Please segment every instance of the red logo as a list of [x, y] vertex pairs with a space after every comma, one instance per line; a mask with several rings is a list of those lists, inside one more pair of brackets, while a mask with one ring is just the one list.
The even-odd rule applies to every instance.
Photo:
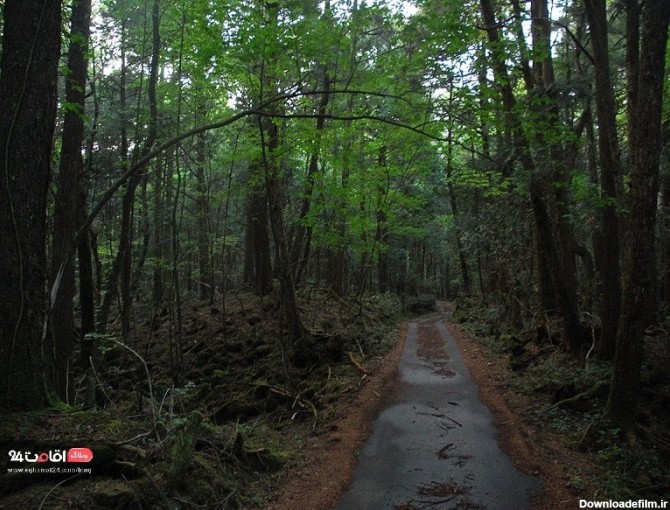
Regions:
[[67, 457], [67, 462], [82, 462], [86, 463], [91, 461], [93, 457], [93, 452], [88, 448], [73, 448], [68, 450]]

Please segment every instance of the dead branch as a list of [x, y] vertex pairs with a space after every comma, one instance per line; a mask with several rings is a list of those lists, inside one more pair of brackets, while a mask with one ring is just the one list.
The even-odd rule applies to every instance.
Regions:
[[360, 363], [356, 361], [352, 352], [348, 350], [347, 354], [349, 359], [352, 364], [357, 370], [363, 374], [368, 375], [370, 375], [370, 371], [369, 373]]

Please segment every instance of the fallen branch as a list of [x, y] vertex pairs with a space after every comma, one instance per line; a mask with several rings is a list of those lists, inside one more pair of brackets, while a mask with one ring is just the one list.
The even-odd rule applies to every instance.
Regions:
[[152, 435], [154, 429], [150, 429], [149, 431], [141, 433], [129, 439], [117, 442], [110, 443], [112, 447], [113, 446], [122, 446], [136, 441], [145, 437]]
[[588, 399], [597, 395], [605, 388], [609, 386], [609, 381], [597, 381], [587, 390], [581, 393], [569, 398], [559, 401], [552, 405], [552, 407], [567, 407], [575, 404], [583, 400]]
[[316, 408], [312, 402], [307, 399], [303, 398], [299, 393], [295, 398], [291, 408], [295, 408], [296, 404], [304, 408], [309, 407], [315, 419], [318, 419], [318, 413]]
[[60, 486], [81, 475], [77, 474], [76, 474], [61, 481], [51, 488], [41, 502], [39, 506], [38, 510], [42, 510], [43, 507], [46, 501], [55, 489], [56, 489]]
[[350, 361], [356, 369], [360, 372], [365, 375], [370, 375], [370, 371], [369, 373], [360, 363], [356, 361], [352, 352], [348, 350], [347, 354]]
[[122, 445], [118, 445], [120, 449], [134, 454], [143, 459], [147, 459], [148, 453], [144, 449], [128, 444], [120, 444]]
[[294, 409], [298, 405], [303, 408], [309, 408], [316, 419], [318, 417], [318, 413], [313, 403], [306, 398], [302, 397], [300, 393], [294, 396], [291, 392], [283, 388], [275, 386], [262, 382], [256, 382], [253, 386], [260, 387], [264, 387], [268, 389], [268, 391], [287, 398], [293, 400], [291, 408]]
[[160, 437], [157, 429], [158, 415], [155, 404], [154, 397], [151, 375], [150, 374], [147, 363], [143, 357], [129, 346], [112, 338], [111, 341], [116, 344], [126, 349], [139, 359], [143, 366], [147, 379], [150, 402], [150, 406], [152, 414], [153, 424], [153, 431], [158, 441], [160, 442]]

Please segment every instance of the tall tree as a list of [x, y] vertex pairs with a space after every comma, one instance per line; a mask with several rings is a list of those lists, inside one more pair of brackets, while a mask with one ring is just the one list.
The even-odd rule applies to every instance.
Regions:
[[53, 346], [45, 342], [44, 333], [46, 299], [45, 292], [46, 270], [46, 210], [56, 112], [57, 73], [60, 50], [61, 0], [8, 0], [4, 3], [2, 61], [0, 69], [0, 102], [3, 106], [0, 112], [0, 235], [3, 240], [0, 244], [0, 272], [3, 276], [3, 284], [0, 288], [0, 407], [28, 410], [44, 406], [53, 387], [49, 366], [53, 366]]
[[[279, 114], [279, 106], [275, 104], [258, 117], [265, 187], [271, 228], [275, 246], [276, 258], [276, 271], [279, 280], [280, 304], [285, 327], [288, 333], [288, 337], [296, 354], [303, 355], [307, 353], [306, 344], [310, 336], [303, 324], [295, 293], [294, 278], [294, 271], [290, 255], [290, 247], [284, 217], [284, 194], [281, 181], [280, 132], [277, 120], [273, 117]], [[261, 103], [277, 94], [278, 70], [275, 64], [279, 56], [277, 46], [270, 44], [263, 49], [260, 70], [260, 95]], [[268, 33], [277, 33], [279, 10], [277, 4], [266, 4], [264, 9]]]
[[620, 272], [620, 240], [618, 210], [619, 187], [622, 175], [616, 124], [616, 108], [610, 70], [607, 17], [605, 0], [584, 0], [590, 29], [595, 75], [595, 98], [598, 123], [598, 144], [601, 173], [600, 177], [603, 201], [601, 216], [601, 259], [598, 263], [602, 273], [601, 335], [596, 339], [597, 353], [602, 357], [608, 359], [613, 357], [621, 303]]
[[[51, 287], [59, 277], [60, 283], [52, 309], [51, 329], [56, 355], [56, 380], [58, 397], [69, 401], [68, 388], [72, 391], [73, 385], [69, 384], [69, 371], [72, 367], [72, 358], [74, 334], [74, 312], [73, 301], [75, 293], [75, 275], [72, 258], [68, 257], [64, 260], [63, 255], [71, 251], [71, 245], [80, 224], [84, 217], [85, 199], [73, 198], [85, 196], [83, 185], [84, 162], [82, 156], [82, 144], [84, 136], [84, 120], [85, 92], [87, 77], [87, 55], [90, 30], [91, 4], [90, 0], [77, 0], [72, 6], [70, 38], [69, 43], [65, 98], [67, 106], [64, 118], [59, 170], [56, 182], [56, 193], [54, 203], [53, 233], [50, 281]], [[83, 306], [90, 310], [92, 305], [92, 295]]]
[[655, 237], [661, 142], [661, 122], [663, 106], [663, 94], [670, 13], [670, 3], [665, 0], [647, 0], [643, 5], [640, 16], [640, 42], [637, 95], [645, 101], [637, 101], [633, 113], [630, 146], [630, 191], [628, 201], [627, 241], [623, 266], [621, 315], [617, 334], [613, 376], [607, 406], [607, 415], [627, 432], [632, 432], [635, 419], [641, 366], [644, 348], [645, 310], [648, 304], [649, 287], [656, 285], [652, 268], [655, 264]]
[[[127, 67], [125, 41], [127, 34], [127, 19], [121, 22], [121, 73], [119, 87], [121, 118], [121, 130], [120, 157], [124, 171], [129, 164], [141, 159], [151, 152], [158, 136], [158, 115], [156, 89], [158, 81], [161, 40], [160, 35], [160, 0], [154, 0], [151, 9], [151, 58], [147, 94], [149, 111], [148, 131], [140, 150], [135, 152], [132, 161], [128, 162], [128, 151], [130, 144], [127, 132], [127, 121], [125, 117], [127, 106]], [[122, 335], [126, 338], [130, 327], [130, 312], [132, 300], [131, 285], [133, 222], [135, 191], [142, 181], [142, 176], [136, 171], [130, 178], [125, 187], [122, 202], [122, 215], [119, 248], [108, 278], [107, 289], [100, 316], [98, 329], [104, 333], [112, 302], [119, 286], [121, 298]]]
[[[492, 0], [479, 0], [491, 53], [493, 57], [492, 67], [502, 100], [506, 126], [514, 145], [515, 155], [529, 180], [528, 188], [536, 229], [537, 253], [539, 284], [542, 297], [548, 293], [542, 290], [551, 287], [554, 292], [555, 303], [563, 319], [565, 349], [576, 352], [581, 348], [583, 332], [580, 323], [574, 284], [574, 275], [567, 274], [572, 270], [566, 262], [567, 240], [568, 235], [557, 233], [549, 207], [547, 187], [554, 175], [548, 173], [547, 153], [543, 161], [536, 161], [531, 146], [532, 141], [539, 146], [542, 155], [546, 135], [553, 139], [558, 133], [551, 133], [536, 129], [529, 134], [529, 130], [521, 118], [501, 42], [501, 38]], [[542, 0], [533, 3], [534, 23], [538, 51], [532, 83], [525, 83], [532, 86], [528, 93], [539, 94], [543, 105], [540, 111], [533, 109], [543, 129], [556, 129], [553, 99], [548, 96], [544, 84], [551, 85], [553, 78], [546, 25], [542, 24], [546, 15], [546, 3]]]

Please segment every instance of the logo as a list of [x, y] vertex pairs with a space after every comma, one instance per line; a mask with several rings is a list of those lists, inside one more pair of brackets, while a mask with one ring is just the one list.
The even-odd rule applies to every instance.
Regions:
[[67, 462], [73, 462], [86, 463], [91, 461], [93, 457], [93, 452], [88, 448], [71, 448], [67, 453]]
[[25, 462], [32, 463], [44, 463], [48, 462], [53, 463], [89, 463], [93, 458], [93, 453], [91, 449], [87, 448], [72, 448], [68, 450], [63, 449], [44, 451], [40, 453], [34, 453], [30, 451], [8, 450], [9, 462], [16, 462], [21, 463]]

